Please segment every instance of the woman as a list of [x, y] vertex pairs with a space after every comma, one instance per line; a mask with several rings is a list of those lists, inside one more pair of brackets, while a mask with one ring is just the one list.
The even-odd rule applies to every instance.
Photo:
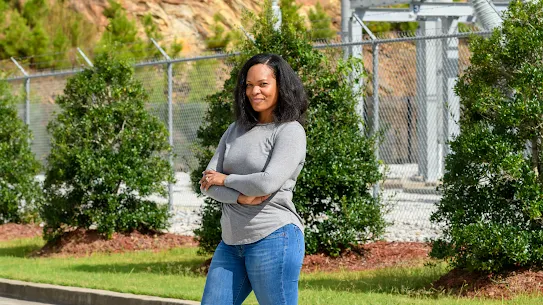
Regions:
[[222, 203], [222, 240], [215, 251], [208, 274], [201, 305], [241, 304], [253, 289], [260, 305], [298, 304], [298, 281], [305, 251], [302, 221], [292, 201], [292, 192], [305, 160], [306, 148], [306, 134], [302, 126], [308, 102], [301, 80], [289, 65], [280, 56], [272, 54], [259, 54], [248, 60], [240, 71], [235, 91], [235, 107], [236, 121], [232, 123], [223, 135], [215, 152], [200, 182], [203, 193]]

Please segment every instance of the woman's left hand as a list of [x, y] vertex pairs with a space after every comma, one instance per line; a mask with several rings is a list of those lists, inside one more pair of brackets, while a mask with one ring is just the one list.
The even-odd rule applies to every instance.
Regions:
[[227, 175], [221, 173], [213, 170], [207, 170], [203, 172], [203, 176], [201, 180], [200, 181], [201, 188], [206, 190], [207, 191], [212, 185], [223, 186], [224, 186], [224, 182], [227, 176]]

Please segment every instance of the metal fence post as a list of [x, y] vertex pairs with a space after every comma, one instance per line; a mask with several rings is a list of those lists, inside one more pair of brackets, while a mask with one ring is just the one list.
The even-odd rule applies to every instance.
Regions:
[[[373, 120], [372, 135], [375, 136], [377, 135], [379, 128], [379, 44], [375, 42], [372, 44], [373, 60]], [[373, 197], [377, 198], [379, 194], [379, 183], [376, 183], [373, 188]], [[375, 146], [375, 157], [378, 161], [379, 157], [379, 143], [377, 142]]]
[[14, 63], [23, 74], [25, 77], [25, 123], [30, 126], [30, 79], [28, 74], [24, 69], [15, 59], [15, 58], [11, 57], [12, 62]]
[[90, 67], [94, 67], [93, 64], [83, 51], [78, 47], [77, 50], [80, 55], [81, 55], [84, 60]]
[[[371, 135], [376, 136], [379, 129], [379, 59], [378, 55], [379, 51], [379, 45], [377, 41], [377, 38], [372, 32], [356, 14], [351, 15], [355, 21], [359, 24], [370, 37], [372, 41], [373, 63], [372, 61], [373, 67], [373, 125], [371, 131]], [[380, 187], [378, 181], [373, 187], [373, 197], [376, 198], [379, 196], [379, 191]], [[375, 158], [379, 160], [379, 143], [377, 142], [375, 146]], [[360, 55], [362, 55], [362, 46], [360, 46]], [[351, 25], [350, 29], [354, 28]], [[362, 42], [362, 36], [361, 39]]]
[[[371, 130], [371, 135], [376, 136], [379, 128], [379, 67], [378, 69], [379, 62], [378, 55], [379, 49], [379, 45], [377, 42], [377, 38], [359, 17], [353, 13], [352, 18], [357, 25], [355, 28], [351, 22], [349, 27], [351, 38], [351, 42], [355, 42], [353, 38], [357, 38], [353, 30], [359, 26], [369, 35], [372, 41], [373, 63], [373, 124]], [[352, 51], [352, 56], [359, 56], [363, 59], [363, 53], [362, 44], [355, 49], [355, 46], [351, 46], [352, 50], [356, 50], [356, 52]], [[373, 197], [376, 198], [379, 196], [379, 191], [380, 187], [378, 181], [373, 187]], [[379, 159], [379, 143], [376, 143], [375, 148], [375, 155], [376, 159]], [[361, 35], [360, 42], [362, 42], [363, 38]], [[364, 105], [362, 105], [362, 109], [363, 111]], [[362, 99], [362, 104], [365, 103]], [[363, 115], [365, 115], [364, 111]]]
[[[342, 43], [347, 42], [350, 37], [352, 37], [348, 34], [350, 34], [352, 30], [350, 26], [350, 17], [352, 13], [351, 7], [350, 4], [350, 0], [341, 0], [341, 35]], [[346, 59], [348, 58], [350, 49], [349, 47], [344, 47], [343, 52], [343, 58]]]
[[30, 126], [30, 78], [27, 78], [25, 81], [25, 123]]
[[243, 26], [239, 25], [241, 26], [239, 26], [242, 31], [247, 38], [254, 44], [255, 42], [255, 40], [253, 36], [245, 30]]
[[[168, 120], [169, 142], [171, 149], [169, 156], [169, 162], [175, 174], [173, 158], [173, 145], [174, 147], [173, 138], [173, 116], [172, 93], [173, 88], [172, 83], [173, 83], [172, 74], [172, 65], [171, 58], [167, 54], [158, 44], [155, 40], [151, 38], [152, 42], [165, 58], [167, 62], [167, 67], [168, 95]], [[170, 181], [168, 184], [168, 207], [171, 212], [173, 208], [173, 185]]]

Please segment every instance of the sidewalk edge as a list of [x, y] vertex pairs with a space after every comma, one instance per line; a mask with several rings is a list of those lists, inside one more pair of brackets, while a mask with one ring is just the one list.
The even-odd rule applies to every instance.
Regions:
[[0, 278], [0, 296], [36, 302], [42, 302], [61, 305], [199, 305], [201, 302], [158, 297], [115, 292], [103, 290], [44, 284], [5, 279]]

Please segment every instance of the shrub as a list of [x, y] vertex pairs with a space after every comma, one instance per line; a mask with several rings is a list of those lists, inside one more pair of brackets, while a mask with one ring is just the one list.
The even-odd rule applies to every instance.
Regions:
[[450, 257], [454, 266], [482, 271], [499, 271], [520, 266], [540, 266], [543, 262], [543, 166], [542, 162], [543, 110], [543, 66], [542, 62], [543, 38], [540, 32], [532, 29], [543, 29], [543, 1], [522, 3], [513, 1], [504, 16], [502, 28], [495, 30], [489, 38], [474, 37], [469, 46], [473, 54], [470, 67], [457, 83], [456, 91], [462, 101], [461, 134], [450, 143], [451, 153], [446, 160], [446, 172], [443, 179], [443, 198], [437, 205], [437, 210], [432, 216], [432, 221], [445, 225], [444, 237], [433, 242], [432, 256], [440, 258]]
[[167, 207], [143, 198], [152, 194], [166, 195], [165, 182], [173, 182], [173, 172], [167, 160], [167, 154], [171, 149], [167, 141], [167, 131], [163, 123], [148, 113], [144, 107], [148, 97], [141, 84], [134, 79], [132, 66], [127, 62], [107, 55], [97, 57], [94, 68], [87, 69], [69, 80], [63, 94], [56, 99], [62, 111], [47, 127], [52, 136], [51, 143], [52, 147], [46, 170], [45, 189], [47, 200], [40, 212], [46, 223], [44, 228], [45, 238], [51, 240], [71, 228], [89, 228], [94, 224], [98, 231], [109, 236], [114, 232], [157, 230], [166, 228], [168, 217]]
[[[336, 255], [355, 244], [379, 237], [384, 228], [380, 200], [370, 195], [370, 186], [382, 178], [373, 149], [376, 139], [365, 137], [361, 119], [356, 113], [355, 108], [360, 92], [353, 92], [352, 86], [362, 79], [346, 77], [352, 69], [355, 75], [362, 75], [363, 68], [361, 62], [354, 59], [335, 65], [318, 51], [312, 48], [306, 29], [297, 30], [284, 15], [280, 32], [273, 29], [274, 20], [269, 2], [260, 16], [248, 16], [245, 20], [254, 20], [254, 24], [248, 27], [255, 41], [245, 40], [240, 47], [241, 55], [233, 58], [233, 68], [223, 90], [206, 98], [209, 106], [204, 123], [198, 133], [198, 151], [199, 167], [190, 173], [196, 191], [201, 174], [207, 165], [222, 134], [233, 120], [232, 103], [236, 77], [243, 63], [253, 55], [266, 52], [280, 54], [300, 76], [305, 86], [310, 101], [307, 130], [308, 149], [304, 168], [298, 179], [293, 200], [306, 225], [306, 244], [308, 253], [322, 252]], [[202, 214], [202, 226], [194, 232], [200, 240], [200, 252], [212, 252], [220, 240], [220, 204], [207, 197]]]
[[28, 127], [19, 117], [15, 105], [15, 100], [11, 95], [7, 84], [0, 81], [0, 224], [7, 222], [21, 223], [36, 220], [37, 212], [37, 208], [42, 198], [41, 188], [34, 177], [39, 173], [40, 167], [30, 149], [30, 139], [31, 135]]

